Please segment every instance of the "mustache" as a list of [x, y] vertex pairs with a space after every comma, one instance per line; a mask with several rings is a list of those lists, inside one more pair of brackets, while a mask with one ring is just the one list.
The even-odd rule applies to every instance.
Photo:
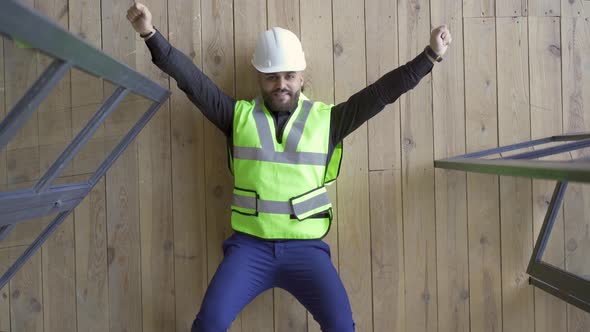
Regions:
[[285, 88], [279, 88], [274, 90], [270, 93], [282, 93], [284, 92], [289, 94], [292, 95], [292, 92], [289, 90]]

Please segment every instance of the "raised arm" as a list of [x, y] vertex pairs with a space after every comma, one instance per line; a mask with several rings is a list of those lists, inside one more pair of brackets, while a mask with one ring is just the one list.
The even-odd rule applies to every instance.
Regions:
[[136, 31], [146, 40], [146, 44], [150, 51], [153, 63], [176, 80], [178, 86], [201, 111], [204, 115], [208, 119], [228, 136], [231, 135], [235, 100], [227, 95], [218, 87], [195, 65], [190, 58], [171, 45], [166, 38], [153, 27], [152, 20], [152, 14], [146, 6], [140, 3], [134, 3], [127, 12], [127, 17]]

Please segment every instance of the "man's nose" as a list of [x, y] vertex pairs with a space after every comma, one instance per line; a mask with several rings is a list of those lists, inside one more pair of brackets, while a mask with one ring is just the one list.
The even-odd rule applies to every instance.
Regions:
[[277, 81], [277, 88], [284, 89], [286, 88], [287, 84], [287, 82], [285, 78], [281, 77], [279, 77]]

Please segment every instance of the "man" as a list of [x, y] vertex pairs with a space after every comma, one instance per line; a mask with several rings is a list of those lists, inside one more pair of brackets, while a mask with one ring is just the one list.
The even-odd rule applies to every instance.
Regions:
[[127, 17], [136, 31], [145, 39], [155, 65], [175, 79], [179, 87], [210, 121], [223, 131], [228, 140], [229, 165], [235, 181], [231, 220], [235, 233], [223, 243], [224, 258], [210, 283], [191, 331], [226, 331], [240, 311], [259, 294], [274, 287], [280, 287], [291, 293], [313, 316], [324, 331], [355, 331], [348, 295], [330, 259], [330, 247], [321, 240], [328, 232], [332, 216], [332, 209], [325, 185], [337, 178], [342, 154], [342, 140], [349, 134], [417, 84], [441, 58], [451, 41], [451, 35], [445, 25], [433, 30], [429, 46], [412, 61], [386, 74], [376, 82], [350, 97], [347, 101], [334, 106], [311, 101], [301, 93], [306, 65], [303, 49], [296, 35], [286, 29], [274, 28], [262, 33], [257, 42], [252, 64], [257, 71], [261, 96], [251, 101], [235, 100], [224, 93], [195, 66], [189, 58], [173, 47], [152, 25], [150, 12], [146, 6], [136, 3], [128, 10]]

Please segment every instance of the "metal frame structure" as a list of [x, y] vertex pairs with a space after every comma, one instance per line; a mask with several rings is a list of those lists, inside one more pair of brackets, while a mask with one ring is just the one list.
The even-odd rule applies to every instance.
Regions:
[[[13, 264], [6, 271], [0, 279], [0, 289], [6, 284], [87, 195], [167, 99], [171, 93], [151, 80], [105, 54], [58, 26], [47, 18], [15, 0], [3, 0], [0, 4], [0, 34], [25, 43], [55, 59], [10, 111], [0, 124], [0, 150], [4, 148], [11, 139], [37, 109], [40, 104], [67, 73], [74, 67], [114, 83], [118, 87], [99, 109], [34, 186], [31, 188], [0, 193], [0, 242], [19, 223], [42, 216], [57, 215]], [[130, 92], [136, 93], [154, 102], [149, 108], [124, 136], [90, 178], [85, 182], [63, 185], [55, 185], [54, 181], [63, 171], [68, 164], [85, 145], [100, 126]]]
[[[581, 158], [562, 161], [542, 161], [534, 159], [577, 150], [590, 147], [590, 133], [578, 134], [553, 136], [536, 140], [486, 150], [435, 161], [435, 167], [439, 168], [509, 176], [517, 176], [534, 178], [558, 180], [554, 192], [527, 268], [529, 276], [529, 283], [585, 311], [590, 313], [590, 281], [542, 261], [542, 257], [549, 239], [569, 181], [590, 183], [590, 161], [586, 158]], [[517, 150], [530, 147], [532, 150], [494, 159], [480, 159], [489, 156]], [[534, 147], [544, 143], [564, 143], [534, 151]]]

